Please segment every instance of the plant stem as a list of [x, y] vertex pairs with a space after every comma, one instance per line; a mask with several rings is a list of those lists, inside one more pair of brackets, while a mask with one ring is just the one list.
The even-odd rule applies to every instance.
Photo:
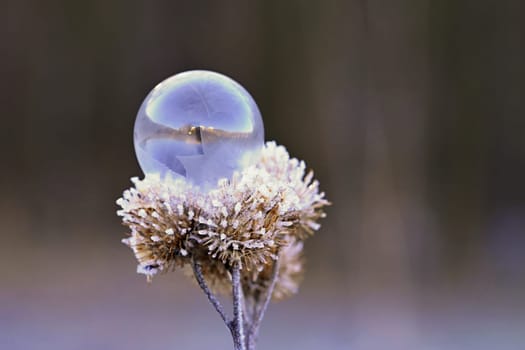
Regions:
[[266, 310], [270, 302], [277, 279], [279, 269], [280, 265], [280, 261], [276, 260], [273, 265], [272, 270], [271, 282], [266, 291], [265, 297], [263, 303], [259, 307], [255, 307], [253, 312], [251, 325], [249, 329], [247, 334], [247, 338], [248, 350], [255, 350], [255, 347], [259, 331], [260, 326]]
[[232, 282], [233, 306], [233, 319], [230, 319], [225, 312], [221, 304], [209, 288], [203, 276], [201, 265], [197, 259], [193, 259], [192, 264], [194, 275], [200, 287], [206, 295], [209, 301], [218, 313], [231, 332], [235, 350], [255, 350], [256, 342], [262, 320], [270, 302], [277, 279], [279, 268], [279, 260], [275, 261], [272, 268], [271, 282], [264, 295], [264, 299], [259, 295], [252, 295], [253, 308], [252, 312], [245, 315], [246, 307], [241, 280], [240, 265], [236, 264], [231, 268]]
[[213, 294], [206, 283], [202, 273], [202, 268], [199, 262], [195, 259], [192, 260], [193, 271], [196, 279], [200, 287], [206, 295], [209, 301], [220, 315], [224, 322], [232, 332], [231, 325], [232, 321], [228, 317], [225, 312], [221, 304], [217, 298]]
[[233, 309], [234, 317], [231, 323], [231, 329], [235, 346], [235, 350], [245, 350], [246, 348], [244, 328], [244, 321], [243, 317], [244, 301], [242, 287], [240, 279], [240, 268], [239, 264], [235, 264], [232, 268], [232, 283], [233, 305]]

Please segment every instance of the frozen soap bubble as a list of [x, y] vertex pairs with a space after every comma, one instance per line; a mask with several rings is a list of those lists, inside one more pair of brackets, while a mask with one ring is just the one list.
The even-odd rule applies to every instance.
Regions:
[[239, 170], [256, 162], [264, 142], [264, 129], [261, 116], [255, 101], [243, 87], [233, 80], [219, 73], [198, 70], [184, 72], [173, 76], [158, 84], [148, 95], [142, 104], [137, 116], [134, 129], [134, 144], [139, 163], [145, 174], [158, 172], [162, 177], [171, 172], [172, 177], [181, 176], [202, 188], [209, 188], [215, 186], [220, 178], [230, 178], [235, 170]]

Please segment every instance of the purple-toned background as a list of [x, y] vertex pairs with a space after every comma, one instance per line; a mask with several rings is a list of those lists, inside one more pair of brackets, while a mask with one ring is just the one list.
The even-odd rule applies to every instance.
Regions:
[[211, 69], [229, 75], [245, 86], [257, 100], [265, 121], [267, 138], [286, 145], [292, 155], [307, 160], [333, 204], [320, 232], [306, 243], [308, 266], [304, 284], [296, 297], [270, 306], [261, 334], [260, 349], [516, 350], [525, 348], [525, 8], [520, 1], [417, 0], [381, 1], [132, 1], [6, 0], [0, 10], [0, 93], [2, 100], [0, 151], [0, 350], [45, 349], [232, 349], [228, 332], [198, 289], [179, 272], [159, 277], [149, 285], [136, 273], [134, 256], [119, 240], [126, 234], [116, 215], [115, 199], [130, 185], [129, 178], [141, 174], [133, 153], [132, 131], [135, 115], [144, 97], [155, 84], [174, 73], [190, 69]]

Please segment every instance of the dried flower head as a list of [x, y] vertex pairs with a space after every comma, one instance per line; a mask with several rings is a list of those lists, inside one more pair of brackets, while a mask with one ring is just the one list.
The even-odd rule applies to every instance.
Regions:
[[263, 150], [259, 163], [234, 174], [230, 180], [219, 180], [218, 187], [205, 193], [183, 179], [163, 178], [149, 174], [142, 180], [133, 177], [134, 187], [127, 189], [117, 203], [121, 208], [118, 213], [130, 231], [129, 237], [123, 240], [133, 251], [138, 261], [137, 272], [145, 274], [149, 279], [158, 272], [189, 265], [193, 259], [200, 260], [203, 275], [212, 290], [228, 293], [231, 288], [231, 276], [229, 268], [235, 264], [241, 266], [241, 276], [245, 292], [255, 293], [257, 289], [265, 289], [269, 282], [273, 263], [279, 258], [280, 264], [273, 297], [279, 299], [296, 292], [302, 271], [302, 240], [319, 228], [318, 220], [324, 216], [323, 207], [328, 204], [311, 172], [305, 174], [305, 163], [290, 157], [284, 147], [268, 141]]

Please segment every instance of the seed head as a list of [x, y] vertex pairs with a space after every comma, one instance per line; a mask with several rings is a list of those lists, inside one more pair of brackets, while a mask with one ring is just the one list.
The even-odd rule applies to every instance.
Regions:
[[201, 264], [204, 276], [213, 290], [228, 293], [231, 285], [229, 267], [239, 263], [246, 292], [266, 287], [275, 260], [280, 259], [280, 266], [273, 297], [279, 299], [296, 292], [302, 271], [302, 241], [319, 228], [318, 220], [324, 216], [323, 207], [329, 205], [311, 171], [305, 175], [305, 163], [294, 158], [290, 158], [285, 148], [269, 141], [263, 149], [259, 163], [234, 174], [232, 179], [221, 179], [215, 189], [205, 192], [180, 178], [174, 179], [168, 175], [164, 178], [148, 173], [143, 180], [132, 178], [134, 186], [125, 191], [117, 203], [122, 208], [117, 212], [122, 218], [123, 224], [129, 228], [129, 236], [122, 241], [133, 250], [138, 262], [137, 272], [144, 274], [150, 279], [155, 274], [178, 267], [183, 268], [191, 264], [192, 259], [198, 259]]

